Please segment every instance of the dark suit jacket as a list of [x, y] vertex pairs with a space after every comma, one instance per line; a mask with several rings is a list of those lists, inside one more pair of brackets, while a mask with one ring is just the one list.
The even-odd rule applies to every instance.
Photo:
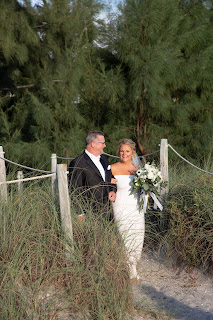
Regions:
[[116, 191], [116, 185], [111, 184], [111, 178], [115, 176], [113, 176], [110, 168], [108, 171], [108, 162], [106, 158], [102, 155], [101, 156], [100, 161], [105, 171], [105, 175], [106, 177], [105, 182], [103, 179], [98, 169], [88, 155], [84, 151], [84, 153], [70, 162], [69, 169], [69, 183], [70, 187], [74, 188], [78, 188], [78, 194], [93, 200], [99, 203], [106, 204], [108, 200], [109, 191]]

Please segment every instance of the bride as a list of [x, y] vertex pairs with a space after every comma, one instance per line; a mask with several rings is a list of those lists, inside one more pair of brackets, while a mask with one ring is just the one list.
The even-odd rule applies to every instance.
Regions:
[[111, 165], [112, 174], [115, 176], [117, 187], [117, 194], [115, 202], [112, 203], [113, 209], [114, 219], [118, 226], [119, 231], [124, 241], [127, 251], [130, 274], [131, 281], [136, 283], [139, 278], [136, 267], [139, 260], [140, 259], [143, 246], [145, 229], [144, 213], [139, 207], [139, 193], [131, 194], [131, 182], [138, 167], [133, 160], [135, 156], [135, 143], [130, 139], [121, 139], [118, 144], [118, 148], [117, 150], [121, 161]]

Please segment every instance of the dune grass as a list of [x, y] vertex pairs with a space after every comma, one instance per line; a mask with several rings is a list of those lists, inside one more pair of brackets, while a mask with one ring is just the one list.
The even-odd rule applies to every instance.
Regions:
[[170, 167], [170, 179], [169, 193], [164, 206], [164, 210], [162, 213], [151, 210], [146, 214], [146, 243], [152, 247], [157, 247], [162, 250], [170, 258], [173, 263], [180, 263], [185, 262], [192, 266], [199, 266], [206, 270], [212, 270], [213, 266], [213, 199], [212, 195], [213, 191], [213, 176], [196, 170], [188, 166], [180, 165]]
[[[72, 194], [71, 209], [74, 240], [71, 244], [66, 238], [61, 227], [58, 199], [52, 197], [51, 191], [45, 182], [34, 183], [27, 183], [23, 193], [20, 197], [15, 187], [11, 187], [8, 202], [0, 201], [0, 314], [0, 320], [29, 319], [53, 319], [57, 320], [74, 319], [87, 319], [113, 320], [126, 319], [126, 315], [134, 317], [137, 308], [134, 304], [132, 291], [124, 247], [114, 223], [106, 220], [106, 212], [94, 213], [89, 203], [76, 203], [76, 197]], [[200, 266], [206, 270], [212, 270], [213, 260], [213, 218], [212, 214], [213, 202], [212, 194], [213, 190], [213, 177], [184, 166], [177, 166], [170, 167], [170, 182], [168, 198], [164, 205], [163, 213], [149, 209], [146, 214], [146, 224], [145, 245], [154, 250], [159, 249], [174, 263], [186, 263], [193, 266]], [[71, 256], [67, 256], [65, 248], [69, 244]], [[80, 220], [77, 215], [86, 212], [84, 219]]]
[[213, 261], [213, 199], [212, 195], [213, 191], [213, 176], [195, 171], [189, 172], [187, 169], [183, 176], [184, 183], [179, 180], [170, 191], [169, 198], [166, 205], [166, 212], [168, 219], [167, 231], [166, 239], [169, 244], [167, 252], [171, 255], [172, 253], [181, 261], [185, 261], [193, 266], [201, 266], [205, 269], [212, 269]]
[[12, 193], [7, 203], [1, 202], [0, 231], [0, 298], [1, 302], [0, 309], [0, 320], [19, 319], [65, 319], [69, 316], [75, 319], [123, 319], [127, 312], [131, 313], [134, 309], [131, 292], [131, 287], [124, 249], [115, 225], [100, 215], [99, 220], [95, 218], [90, 207], [88, 207], [87, 215], [84, 221], [80, 221], [77, 217], [74, 206], [71, 206], [74, 238], [74, 242], [71, 247], [72, 255], [69, 259], [65, 253], [64, 245], [67, 240], [61, 229], [59, 211], [57, 199], [53, 199], [50, 191], [44, 186], [34, 184], [33, 187], [28, 187], [20, 197]]

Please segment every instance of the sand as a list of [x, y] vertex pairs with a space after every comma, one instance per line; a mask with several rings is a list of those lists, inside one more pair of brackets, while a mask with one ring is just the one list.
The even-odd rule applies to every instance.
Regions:
[[153, 311], [162, 310], [162, 316], [158, 317], [154, 316], [154, 314], [145, 315], [136, 317], [135, 320], [150, 319], [167, 319], [178, 320], [213, 320], [213, 275], [204, 274], [199, 268], [190, 268], [187, 266], [171, 267], [171, 265], [158, 255], [146, 250], [143, 253], [138, 268], [140, 279], [138, 283], [133, 286], [135, 303], [145, 309], [150, 309], [150, 305]]

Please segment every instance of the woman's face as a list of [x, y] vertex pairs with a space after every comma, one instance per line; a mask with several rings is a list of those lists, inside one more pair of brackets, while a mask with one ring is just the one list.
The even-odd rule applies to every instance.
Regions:
[[119, 152], [120, 158], [122, 162], [126, 162], [131, 161], [131, 157], [133, 156], [133, 152], [132, 148], [128, 145], [126, 144], [122, 144], [124, 145], [121, 145]]

